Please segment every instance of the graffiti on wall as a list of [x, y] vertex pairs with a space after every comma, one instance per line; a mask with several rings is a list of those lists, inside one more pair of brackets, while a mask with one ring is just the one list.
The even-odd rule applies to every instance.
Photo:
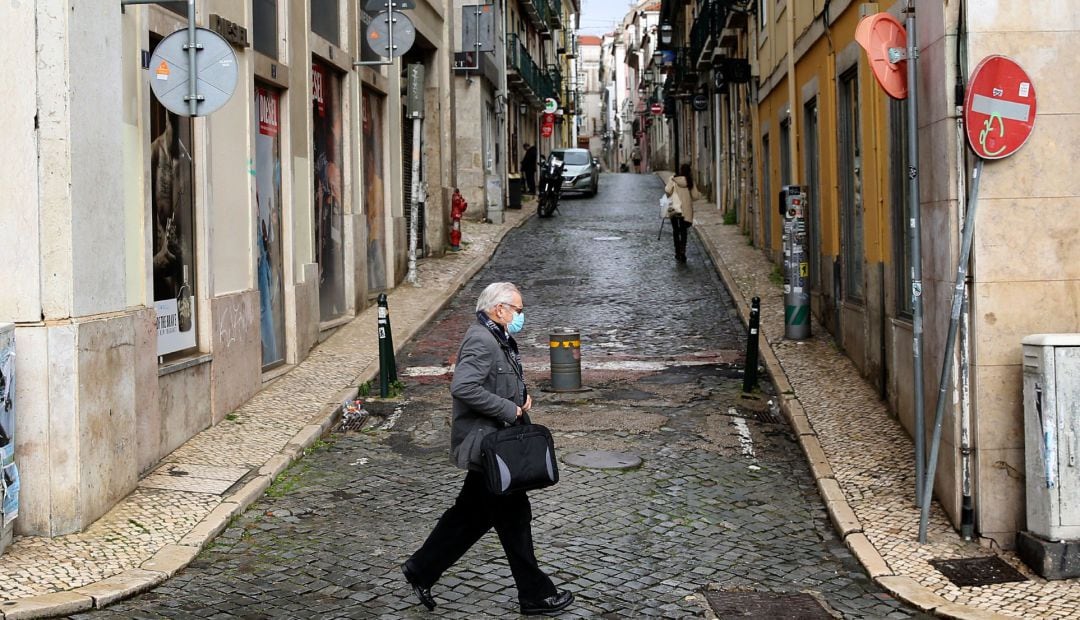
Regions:
[[313, 158], [314, 166], [314, 229], [315, 259], [319, 266], [320, 306], [320, 318], [325, 321], [339, 316], [345, 312], [344, 277], [343, 185], [342, 149], [341, 79], [329, 66], [318, 62], [312, 63]]
[[362, 105], [363, 120], [362, 124], [363, 168], [365, 193], [364, 198], [368, 238], [367, 249], [368, 288], [373, 291], [385, 290], [388, 286], [386, 268], [386, 231], [382, 141], [382, 113], [384, 97], [364, 90]]

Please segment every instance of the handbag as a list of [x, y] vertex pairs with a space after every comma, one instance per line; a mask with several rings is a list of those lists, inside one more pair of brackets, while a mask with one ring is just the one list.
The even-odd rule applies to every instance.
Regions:
[[519, 491], [525, 491], [548, 487], [558, 483], [559, 475], [553, 439], [548, 428], [537, 424], [518, 424], [486, 434], [481, 443], [481, 463], [487, 488], [494, 495], [504, 495]]

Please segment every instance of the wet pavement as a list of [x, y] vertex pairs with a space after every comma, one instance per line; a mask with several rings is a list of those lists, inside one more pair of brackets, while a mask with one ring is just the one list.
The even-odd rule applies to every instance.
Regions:
[[[729, 296], [695, 235], [691, 234], [686, 265], [675, 262], [668, 226], [657, 241], [659, 181], [652, 175], [606, 175], [597, 198], [565, 199], [554, 219], [534, 219], [508, 234], [492, 260], [398, 357], [405, 391], [402, 403], [368, 403], [375, 414], [362, 432], [333, 433], [274, 481], [266, 496], [235, 520], [189, 567], [153, 591], [80, 618], [236, 617], [461, 618], [512, 617], [517, 613], [516, 590], [495, 535], [485, 536], [432, 590], [440, 605], [432, 615], [417, 604], [396, 567], [417, 547], [456, 494], [464, 474], [448, 464], [449, 368], [480, 289], [491, 281], [510, 280], [521, 285], [528, 320], [519, 340], [536, 406], [532, 418], [551, 427], [560, 451], [608, 450], [640, 456], [642, 467], [624, 471], [562, 466], [559, 485], [531, 493], [538, 558], [560, 587], [574, 591], [578, 600], [561, 618], [714, 618], [704, 594], [755, 593], [739, 611], [742, 617], [776, 617], [775, 607], [763, 604], [771, 595], [804, 593], [835, 615], [852, 618], [922, 617], [875, 587], [836, 535], [792, 431], [769, 404], [769, 385], [755, 398], [741, 398], [743, 330]], [[561, 326], [581, 330], [584, 393], [547, 393], [548, 334]]]

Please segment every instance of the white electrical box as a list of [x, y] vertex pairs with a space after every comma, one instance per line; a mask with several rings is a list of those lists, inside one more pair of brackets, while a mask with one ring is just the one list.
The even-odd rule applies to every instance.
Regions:
[[1080, 540], [1080, 334], [1039, 334], [1023, 338], [1023, 386], [1026, 468], [1026, 499], [1027, 531], [1049, 541]]

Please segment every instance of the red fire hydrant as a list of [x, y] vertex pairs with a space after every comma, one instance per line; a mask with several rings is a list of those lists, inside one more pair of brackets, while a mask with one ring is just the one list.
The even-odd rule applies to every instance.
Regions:
[[456, 187], [452, 196], [452, 203], [450, 215], [451, 219], [450, 242], [452, 251], [459, 251], [461, 240], [461, 219], [465, 213], [468, 207], [467, 202]]

